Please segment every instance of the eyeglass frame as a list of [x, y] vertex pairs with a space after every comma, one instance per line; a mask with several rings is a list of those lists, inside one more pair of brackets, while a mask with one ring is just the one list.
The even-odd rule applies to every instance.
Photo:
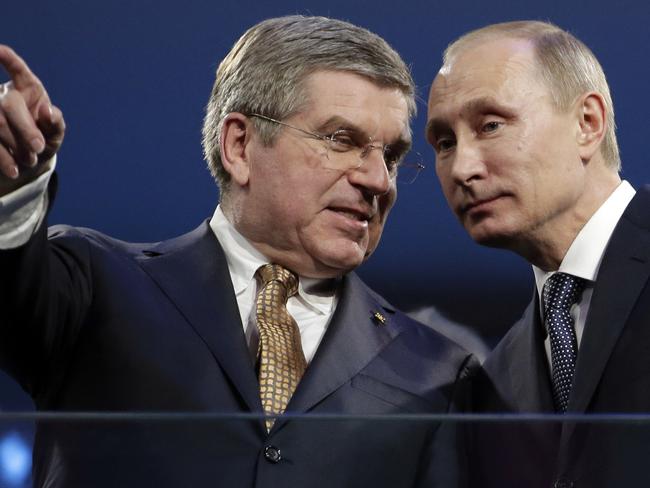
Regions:
[[[337, 142], [334, 138], [337, 133], [342, 132], [347, 132], [343, 129], [340, 129], [329, 135], [319, 134], [300, 128], [279, 120], [257, 113], [251, 113], [246, 116], [257, 118], [296, 130], [314, 139], [323, 141], [328, 144], [328, 155], [329, 153], [329, 145]], [[365, 157], [374, 149], [382, 149], [382, 157], [386, 163], [385, 153], [389, 145], [375, 145], [371, 140], [362, 147], [356, 145], [356, 148], [361, 149], [358, 165], [347, 168], [338, 168], [339, 170], [346, 171], [350, 169], [359, 169], [364, 163]], [[425, 167], [422, 163], [405, 163], [398, 160], [395, 164], [395, 173], [391, 176], [391, 169], [386, 165], [386, 168], [390, 178], [396, 180], [400, 167], [411, 167], [414, 171], [414, 177], [407, 181], [400, 181], [400, 183], [409, 184], [414, 182]], [[350, 147], [349, 151], [355, 147], [347, 143]]]

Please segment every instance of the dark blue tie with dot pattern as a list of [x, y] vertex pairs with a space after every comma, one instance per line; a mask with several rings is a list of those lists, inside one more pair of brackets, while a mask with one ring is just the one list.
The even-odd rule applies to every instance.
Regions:
[[553, 395], [556, 411], [564, 413], [567, 408], [573, 380], [577, 355], [577, 342], [574, 327], [574, 321], [570, 314], [570, 308], [577, 301], [586, 280], [564, 273], [559, 272], [552, 275], [544, 285], [543, 296], [545, 315], [545, 325], [550, 337], [551, 351], [551, 362]]

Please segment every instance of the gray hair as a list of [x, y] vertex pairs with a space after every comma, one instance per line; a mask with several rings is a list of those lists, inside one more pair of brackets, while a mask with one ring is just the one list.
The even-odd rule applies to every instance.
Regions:
[[568, 32], [551, 23], [536, 21], [516, 21], [490, 25], [465, 34], [448, 46], [444, 53], [442, 64], [446, 64], [461, 51], [476, 42], [504, 38], [525, 39], [533, 44], [541, 76], [549, 90], [554, 104], [559, 110], [567, 110], [581, 94], [594, 90], [604, 97], [607, 127], [601, 148], [601, 152], [606, 165], [616, 171], [620, 171], [621, 164], [617, 140], [613, 104], [608, 84], [603, 69], [593, 53], [585, 44]]
[[[244, 33], [218, 67], [215, 81], [207, 107], [203, 128], [203, 146], [205, 159], [223, 194], [228, 190], [230, 176], [223, 167], [220, 151], [220, 136], [223, 119], [232, 111], [247, 114], [258, 113], [280, 120], [285, 119], [299, 112], [308, 101], [303, 84], [308, 75], [320, 70], [334, 70], [354, 73], [365, 77], [380, 86], [399, 89], [406, 98], [410, 118], [415, 114], [415, 87], [409, 69], [396, 51], [377, 35], [367, 30], [344, 21], [329, 18], [296, 15], [269, 19], [257, 24]], [[264, 144], [271, 146], [279, 128], [255, 117], [253, 123]]]

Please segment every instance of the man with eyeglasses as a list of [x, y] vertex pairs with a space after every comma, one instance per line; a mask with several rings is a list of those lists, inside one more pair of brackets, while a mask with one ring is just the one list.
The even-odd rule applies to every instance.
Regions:
[[[380, 37], [348, 23], [325, 18], [293, 16], [263, 21], [246, 32], [219, 66], [203, 129], [205, 156], [220, 188], [220, 203], [211, 219], [184, 236], [151, 245], [123, 243], [92, 230], [58, 226], [46, 231], [45, 214], [54, 193], [54, 157], [64, 136], [63, 117], [24, 62], [8, 48], [0, 48], [0, 60], [12, 78], [1, 93], [0, 130], [0, 170], [3, 175], [0, 268], [0, 363], [32, 395], [38, 409], [59, 411], [170, 412], [259, 415], [222, 421], [210, 417], [183, 423], [40, 424], [36, 437], [35, 481], [38, 486], [170, 486], [361, 487], [460, 486], [465, 474], [453, 424], [410, 419], [368, 420], [363, 415], [446, 413], [463, 406], [465, 378], [474, 364], [472, 356], [439, 334], [409, 319], [365, 286], [352, 271], [374, 251], [395, 198], [397, 179], [412, 180], [422, 166], [403, 162], [411, 143], [409, 121], [415, 110], [413, 81], [403, 61]], [[312, 418], [317, 415], [343, 414], [344, 418]]]

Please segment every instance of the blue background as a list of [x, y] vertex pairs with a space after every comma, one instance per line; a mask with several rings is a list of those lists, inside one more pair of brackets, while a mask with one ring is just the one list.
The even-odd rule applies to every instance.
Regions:
[[63, 109], [68, 127], [59, 162], [60, 191], [49, 222], [93, 227], [125, 240], [156, 241], [188, 231], [211, 214], [219, 195], [202, 159], [199, 133], [216, 66], [245, 29], [266, 17], [296, 13], [335, 16], [366, 27], [386, 38], [410, 64], [419, 92], [419, 114], [413, 124], [415, 147], [429, 166], [415, 184], [402, 188], [378, 250], [359, 272], [375, 288], [406, 310], [432, 305], [449, 318], [467, 324], [492, 343], [518, 315], [531, 293], [531, 270], [521, 259], [507, 252], [478, 247], [466, 235], [449, 211], [433, 172], [434, 154], [423, 138], [428, 87], [439, 66], [441, 52], [449, 41], [470, 29], [494, 22], [530, 18], [553, 21], [577, 35], [595, 51], [608, 75], [614, 98], [625, 177], [637, 187], [650, 179], [645, 161], [647, 94], [650, 9], [642, 2], [582, 1], [523, 3], [506, 0], [483, 1], [321, 2], [188, 1], [134, 1], [92, 2], [76, 0], [65, 2], [16, 2], [3, 10], [0, 41], [15, 47], [44, 82], [54, 103]]
[[[410, 64], [419, 90], [419, 116], [414, 120], [415, 148], [429, 165], [416, 184], [402, 189], [379, 249], [359, 273], [374, 287], [402, 308], [436, 307], [427, 315], [464, 323], [491, 345], [519, 315], [532, 292], [532, 272], [521, 259], [507, 252], [479, 247], [472, 243], [448, 210], [433, 171], [433, 152], [422, 139], [429, 85], [439, 66], [440, 54], [449, 41], [468, 30], [488, 23], [527, 18], [550, 20], [573, 32], [593, 49], [607, 73], [614, 97], [625, 178], [637, 187], [650, 179], [646, 164], [649, 64], [648, 59], [650, 10], [645, 1], [605, 1], [519, 2], [513, 0], [471, 1], [286, 1], [123, 1], [99, 2], [77, 0], [62, 2], [40, 1], [4, 2], [0, 11], [0, 42], [14, 46], [44, 82], [54, 103], [63, 109], [69, 130], [59, 158], [60, 192], [49, 222], [93, 227], [126, 240], [155, 241], [183, 233], [211, 214], [219, 195], [201, 157], [200, 134], [204, 108], [217, 65], [243, 31], [261, 19], [293, 13], [333, 16], [362, 25], [386, 38]], [[8, 378], [0, 377], [0, 408], [7, 410], [30, 408], [30, 402]], [[6, 440], [25, 439], [29, 446], [30, 427], [0, 426]], [[0, 486], [21, 486], [27, 475], [10, 476], [0, 473]]]
[[[150, 0], [98, 2], [76, 0], [64, 2], [38, 1], [14, 2], [1, 8], [0, 42], [14, 46], [44, 82], [54, 103], [63, 109], [68, 128], [59, 161], [60, 191], [49, 222], [93, 227], [125, 240], [155, 241], [183, 233], [211, 215], [219, 195], [201, 157], [200, 135], [203, 113], [217, 64], [244, 30], [262, 19], [293, 13], [333, 16], [362, 25], [386, 38], [410, 64], [420, 94], [419, 114], [413, 124], [415, 148], [429, 165], [416, 184], [403, 188], [385, 231], [380, 248], [360, 272], [367, 282], [396, 304], [408, 310], [434, 306], [438, 315], [467, 324], [491, 345], [523, 310], [532, 290], [532, 274], [527, 264], [507, 252], [479, 247], [472, 243], [448, 210], [433, 171], [433, 153], [423, 139], [428, 87], [440, 64], [440, 54], [449, 41], [468, 30], [493, 22], [530, 18], [552, 21], [576, 34], [593, 49], [607, 73], [614, 97], [625, 178], [637, 187], [650, 179], [646, 162], [649, 64], [648, 59], [650, 10], [645, 2], [624, 0], [614, 3], [600, 0], [526, 3], [511, 0], [475, 1], [321, 1], [229, 2], [200, 0], [180, 2]], [[24, 398], [7, 393], [0, 405], [7, 409], [30, 404]]]

